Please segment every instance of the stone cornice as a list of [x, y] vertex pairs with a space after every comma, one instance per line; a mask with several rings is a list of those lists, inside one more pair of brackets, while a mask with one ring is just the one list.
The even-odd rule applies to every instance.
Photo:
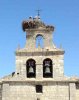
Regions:
[[31, 52], [21, 51], [16, 51], [15, 54], [16, 52], [16, 56], [47, 56], [58, 55], [62, 55], [66, 52], [64, 51], [45, 51], [39, 52], [41, 51], [36, 52], [35, 50], [35, 52]]
[[26, 32], [37, 32], [35, 31], [40, 32], [38, 31], [43, 32], [47, 32], [54, 31], [54, 29], [48, 28], [40, 28], [36, 29], [25, 29]]
[[79, 81], [74, 79], [75, 80], [35, 80], [31, 79], [33, 80], [3, 80], [2, 83], [24, 83], [29, 84], [27, 83], [32, 84], [43, 84], [50, 83], [48, 84], [61, 83], [79, 83]]

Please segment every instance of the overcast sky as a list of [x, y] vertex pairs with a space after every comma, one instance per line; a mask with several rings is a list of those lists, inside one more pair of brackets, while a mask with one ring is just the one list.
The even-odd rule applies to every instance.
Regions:
[[55, 30], [53, 34], [53, 40], [57, 47], [60, 47], [61, 44], [64, 50], [65, 50], [64, 63], [64, 67], [65, 75], [68, 76], [72, 76], [76, 75], [79, 76], [79, 0], [0, 0], [0, 77], [2, 77], [11, 73], [15, 71], [16, 66], [15, 65], [15, 51], [19, 43], [22, 49], [25, 45], [26, 41], [25, 34], [22, 29], [22, 21], [26, 19], [30, 16], [36, 16], [37, 14], [36, 10], [39, 9], [41, 9], [40, 16], [43, 21], [47, 24], [53, 25], [55, 28]]

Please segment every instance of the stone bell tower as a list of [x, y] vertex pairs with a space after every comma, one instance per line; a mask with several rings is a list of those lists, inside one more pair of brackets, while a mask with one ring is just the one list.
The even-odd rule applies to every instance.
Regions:
[[22, 26], [23, 30], [26, 34], [26, 41], [25, 48], [21, 49], [18, 49], [16, 52], [16, 74], [18, 74], [22, 77], [29, 78], [27, 79], [32, 78], [36, 78], [34, 79], [39, 80], [45, 78], [58, 78], [63, 77], [64, 73], [63, 62], [63, 57], [64, 51], [61, 49], [56, 48], [56, 47], [52, 41], [53, 39], [52, 33], [54, 32], [54, 26], [48, 25], [47, 25], [42, 21], [41, 20], [39, 16], [37, 16], [33, 18], [31, 17], [28, 18], [30, 19], [23, 21]]
[[26, 37], [26, 43], [24, 48], [18, 48], [15, 53], [16, 55], [16, 71], [10, 75], [7, 76], [1, 79], [0, 80], [0, 100], [79, 100], [79, 78], [70, 77], [66, 77], [64, 74], [64, 52], [63, 50], [56, 47], [52, 41], [53, 40], [52, 36], [54, 32], [54, 27], [50, 25], [46, 25], [40, 18], [41, 17], [37, 16], [33, 18], [31, 17], [30, 16], [28, 20], [23, 21], [22, 26], [24, 33], [25, 31]]

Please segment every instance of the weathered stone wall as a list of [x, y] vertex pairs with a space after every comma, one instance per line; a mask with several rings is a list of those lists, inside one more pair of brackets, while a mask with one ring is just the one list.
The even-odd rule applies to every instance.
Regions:
[[0, 100], [2, 100], [2, 86], [0, 84]]
[[56, 83], [50, 84], [52, 83], [45, 83], [40, 85], [43, 85], [43, 92], [41, 93], [36, 93], [36, 87], [35, 89], [36, 84], [30, 83], [11, 83], [8, 85], [9, 84], [5, 84], [5, 87], [3, 91], [3, 99], [1, 100], [27, 100], [25, 99], [32, 100], [37, 100], [38, 97], [40, 100], [69, 100], [69, 87], [67, 83]]
[[29, 85], [23, 84], [12, 84], [14, 85], [10, 85], [10, 93], [9, 100], [11, 99], [12, 100], [27, 100], [25, 99], [31, 100], [35, 100], [36, 96], [35, 95], [35, 87], [28, 84]]
[[79, 83], [77, 84], [76, 85], [76, 100], [79, 100]]
[[2, 86], [2, 100], [10, 100], [9, 98], [10, 92], [9, 91], [10, 87], [9, 89], [9, 83], [4, 83]]
[[75, 83], [69, 83], [69, 100], [76, 100], [76, 87]]
[[51, 85], [51, 84], [48, 86], [44, 86], [43, 100], [45, 99], [46, 100], [69, 100], [69, 91], [68, 84], [64, 83], [65, 84], [61, 83], [59, 83], [55, 84]]

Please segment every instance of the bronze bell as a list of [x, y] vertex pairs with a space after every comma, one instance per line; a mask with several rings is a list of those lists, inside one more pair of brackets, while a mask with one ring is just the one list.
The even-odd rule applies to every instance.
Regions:
[[29, 69], [29, 73], [34, 73], [34, 70], [32, 66], [30, 66]]
[[51, 68], [47, 66], [45, 69], [45, 73], [51, 73], [50, 69]]
[[49, 63], [45, 63], [45, 66], [50, 66]]

